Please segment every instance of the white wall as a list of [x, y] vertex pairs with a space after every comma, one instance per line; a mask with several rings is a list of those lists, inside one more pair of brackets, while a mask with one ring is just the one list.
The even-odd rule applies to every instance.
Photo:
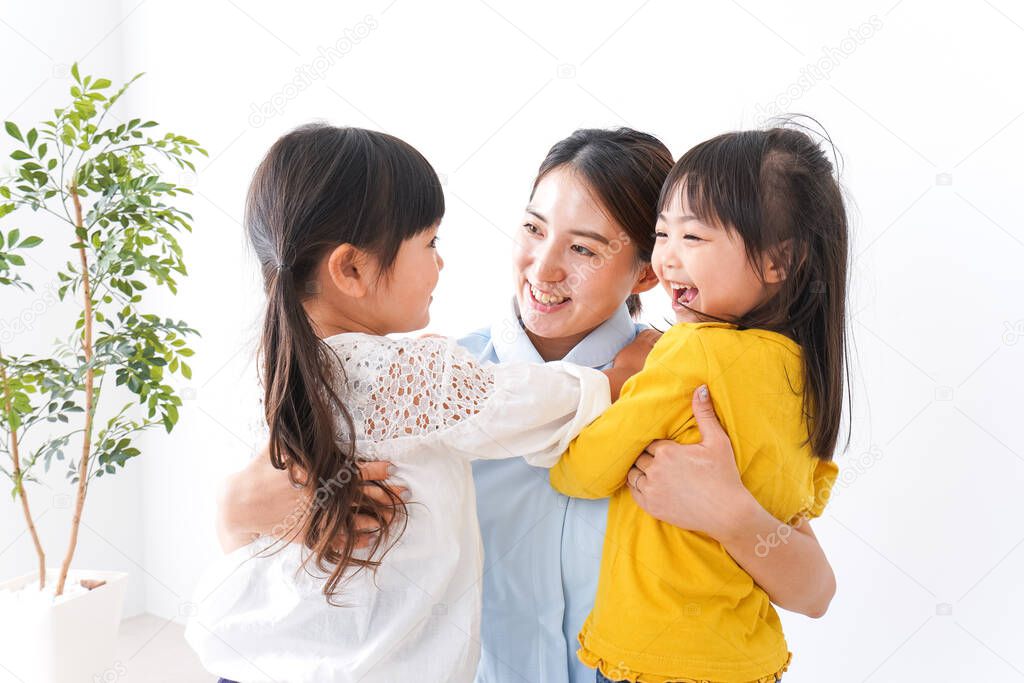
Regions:
[[[0, 61], [3, 65], [3, 84], [0, 88], [0, 117], [21, 123], [22, 132], [36, 122], [52, 117], [52, 108], [63, 105], [71, 81], [70, 65], [83, 57], [90, 68], [120, 80], [124, 75], [123, 45], [117, 33], [106, 35], [120, 20], [122, 9], [118, 1], [94, 2], [90, 8], [72, 4], [61, 9], [59, 22], [50, 14], [20, 4], [5, 4], [0, 22]], [[85, 569], [111, 569], [131, 572], [124, 610], [127, 616], [144, 611], [142, 498], [143, 468], [131, 466], [115, 478], [99, 478], [91, 484], [80, 529], [74, 567]], [[45, 353], [52, 339], [68, 336], [74, 323], [74, 306], [57, 303], [56, 290], [59, 285], [52, 270], [68, 258], [65, 239], [56, 237], [62, 230], [70, 234], [70, 228], [26, 211], [5, 218], [4, 230], [20, 226], [22, 235], [37, 234], [54, 238], [30, 253], [24, 277], [36, 283], [36, 292], [19, 295], [5, 287], [0, 295], [0, 341], [6, 353]], [[65, 478], [66, 464], [57, 462], [39, 486], [29, 488], [29, 498], [50, 568], [60, 566], [66, 552], [75, 491]], [[12, 503], [6, 479], [0, 509], [0, 578], [5, 579], [37, 571], [36, 557], [19, 504]], [[7, 135], [0, 145], [0, 175], [8, 175], [10, 145]], [[60, 313], [70, 311], [71, 318]]]
[[[790, 681], [1019, 680], [1024, 669], [1017, 615], [1024, 604], [1020, 483], [1024, 482], [1024, 437], [1014, 429], [1019, 418], [1024, 328], [1020, 170], [1016, 159], [1024, 137], [1024, 93], [1019, 86], [1024, 12], [1005, 0], [949, 5], [911, 0], [824, 6], [820, 3], [630, 3], [456, 2], [439, 9], [409, 0], [318, 4], [213, 1], [128, 3], [58, 29], [39, 9], [6, 13], [0, 27], [3, 61], [14, 56], [1, 108], [21, 121], [39, 117], [58, 97], [66, 79], [51, 79], [33, 93], [54, 62], [67, 64], [113, 28], [84, 68], [116, 75], [147, 71], [124, 107], [201, 140], [212, 152], [195, 177], [195, 233], [184, 240], [192, 277], [163, 307], [203, 331], [180, 427], [171, 437], [150, 438], [145, 459], [92, 493], [88, 521], [105, 536], [117, 535], [116, 550], [86, 538], [95, 555], [79, 555], [79, 565], [122, 566], [130, 555], [145, 586], [145, 609], [166, 617], [181, 616], [200, 570], [216, 550], [211, 521], [216, 481], [245, 461], [261, 436], [252, 351], [262, 295], [238, 225], [247, 180], [262, 153], [283, 131], [313, 118], [387, 130], [418, 146], [445, 177], [448, 207], [440, 246], [448, 264], [435, 301], [432, 331], [456, 334], [487, 324], [508, 295], [508, 244], [537, 166], [550, 144], [578, 127], [627, 125], [662, 136], [676, 155], [715, 133], [756, 124], [771, 107], [812, 114], [824, 123], [843, 154], [856, 234], [852, 329], [859, 361], [854, 381], [854, 435], [835, 500], [816, 527], [837, 571], [840, 591], [825, 619], [784, 618], [795, 658]], [[32, 564], [24, 537], [0, 556], [0, 569], [9, 574]], [[3, 507], [0, 548], [21, 529], [16, 507]], [[348, 37], [344, 55], [325, 65], [319, 52]], [[299, 93], [285, 89], [303, 69], [319, 76]], [[656, 293], [647, 300], [654, 321], [668, 312]], [[280, 105], [271, 117], [252, 114], [265, 101]], [[13, 28], [43, 46], [47, 55], [22, 44]]]

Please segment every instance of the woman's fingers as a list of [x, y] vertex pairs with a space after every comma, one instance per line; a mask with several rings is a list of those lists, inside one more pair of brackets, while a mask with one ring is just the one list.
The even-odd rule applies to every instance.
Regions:
[[635, 466], [628, 471], [626, 479], [627, 483], [632, 489], [636, 490], [638, 480], [644, 476], [644, 471]]
[[384, 481], [391, 475], [391, 463], [388, 461], [367, 461], [358, 464], [362, 481]]
[[[366, 486], [364, 492], [367, 497], [379, 503], [386, 504], [391, 504], [392, 500], [385, 489], [377, 486]], [[386, 488], [402, 499], [407, 501], [408, 492], [408, 488], [401, 486], [387, 486]]]
[[645, 472], [650, 466], [654, 459], [654, 456], [645, 450], [637, 459], [633, 466]]

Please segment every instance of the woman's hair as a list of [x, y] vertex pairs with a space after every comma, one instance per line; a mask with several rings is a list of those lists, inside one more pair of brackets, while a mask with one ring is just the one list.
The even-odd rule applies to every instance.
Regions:
[[[662, 185], [673, 164], [673, 159], [667, 147], [654, 136], [626, 128], [613, 129], [580, 129], [553, 145], [540, 166], [531, 193], [531, 198], [541, 180], [552, 171], [567, 165], [580, 176], [601, 206], [626, 233], [625, 241], [635, 244], [639, 263], [649, 263], [654, 245], [654, 230], [657, 214], [657, 203]], [[634, 317], [641, 312], [640, 296], [632, 293], [627, 300], [629, 312]]]
[[[438, 223], [444, 212], [444, 198], [437, 175], [425, 158], [410, 145], [390, 135], [367, 130], [310, 123], [286, 134], [273, 145], [256, 170], [249, 189], [245, 211], [245, 230], [261, 266], [267, 300], [260, 350], [265, 414], [270, 434], [270, 458], [274, 467], [288, 470], [292, 482], [307, 489], [313, 502], [301, 521], [302, 540], [313, 551], [303, 564], [315, 557], [317, 569], [330, 574], [323, 591], [330, 602], [347, 567], [375, 567], [405, 527], [405, 504], [382, 484], [361, 480], [355, 447], [356, 431], [351, 414], [336, 392], [340, 364], [331, 350], [317, 337], [302, 302], [317, 292], [316, 274], [322, 259], [339, 245], [350, 244], [375, 256], [382, 275], [388, 275], [403, 241]], [[364, 560], [353, 556], [358, 538], [356, 518], [359, 514], [375, 517], [382, 532], [372, 541]], [[363, 492], [372, 484], [387, 493], [391, 503], [378, 502]], [[394, 528], [387, 523], [392, 512]]]
[[689, 150], [672, 168], [659, 199], [659, 212], [679, 193], [684, 193], [691, 212], [703, 221], [734, 232], [742, 238], [748, 258], [763, 280], [762, 257], [767, 255], [786, 275], [776, 293], [739, 319], [729, 320], [742, 328], [760, 328], [782, 333], [801, 345], [805, 377], [804, 408], [812, 450], [819, 459], [830, 460], [837, 445], [849, 377], [846, 337], [846, 309], [848, 266], [848, 221], [842, 193], [829, 158], [804, 126], [727, 133], [706, 141]]

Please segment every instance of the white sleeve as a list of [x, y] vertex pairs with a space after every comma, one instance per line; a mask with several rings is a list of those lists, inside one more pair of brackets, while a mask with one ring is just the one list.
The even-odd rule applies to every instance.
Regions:
[[444, 338], [426, 338], [396, 348], [380, 374], [381, 397], [388, 400], [376, 404], [384, 409], [376, 419], [388, 421], [390, 437], [420, 435], [468, 459], [495, 459], [522, 456], [533, 465], [551, 467], [575, 436], [610, 405], [610, 391], [607, 376], [599, 371], [562, 362], [539, 364], [522, 363], [482, 364], [453, 340]]

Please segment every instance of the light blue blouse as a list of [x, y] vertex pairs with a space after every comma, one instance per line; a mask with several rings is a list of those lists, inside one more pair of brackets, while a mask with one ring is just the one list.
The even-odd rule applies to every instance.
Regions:
[[[550, 487], [547, 469], [533, 467], [520, 458], [473, 462], [478, 514], [484, 545], [483, 603], [481, 631], [482, 651], [475, 683], [543, 682], [548, 683], [592, 683], [595, 673], [576, 658], [577, 636], [594, 603], [609, 501], [568, 498]], [[498, 363], [513, 361], [544, 362], [523, 329], [514, 299], [505, 316], [489, 327], [466, 336], [458, 342], [482, 360]], [[616, 354], [646, 326], [632, 322], [625, 305], [572, 349], [563, 360], [600, 370], [610, 365]]]

